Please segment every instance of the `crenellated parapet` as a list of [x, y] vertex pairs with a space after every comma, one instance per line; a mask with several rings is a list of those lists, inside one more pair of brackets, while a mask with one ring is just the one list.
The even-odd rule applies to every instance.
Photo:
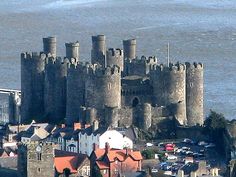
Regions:
[[188, 62], [185, 62], [186, 68], [188, 69], [189, 68], [194, 69], [195, 68], [196, 69], [203, 70], [204, 68], [202, 63], [199, 63], [195, 62], [192, 64]]
[[106, 52], [106, 66], [107, 66], [111, 67], [116, 65], [117, 66], [119, 67], [121, 71], [123, 71], [124, 65], [124, 60], [123, 51], [124, 50], [120, 49], [109, 48]]
[[93, 77], [98, 78], [108, 76], [119, 76], [120, 78], [121, 73], [120, 68], [117, 66], [113, 66], [111, 67], [109, 66], [105, 68], [101, 67], [97, 67], [91, 68], [90, 72], [88, 72], [89, 75]]
[[142, 76], [149, 75], [150, 69], [156, 65], [157, 65], [158, 61], [156, 57], [154, 56], [150, 56], [148, 57], [144, 56], [140, 57], [142, 58], [137, 58], [130, 60], [132, 59], [126, 59], [125, 62], [125, 75], [137, 75]]
[[25, 53], [21, 53], [21, 60], [30, 61], [35, 60], [39, 60], [44, 61], [46, 59], [47, 55], [45, 53], [41, 52], [40, 53], [36, 52], [23, 52]]

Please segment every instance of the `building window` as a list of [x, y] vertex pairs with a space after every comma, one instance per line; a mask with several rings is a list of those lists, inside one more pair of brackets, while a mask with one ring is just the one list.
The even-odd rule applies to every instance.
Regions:
[[37, 172], [39, 172], [40, 174], [41, 170], [40, 168], [39, 168], [37, 168]]
[[107, 174], [107, 170], [103, 170], [103, 174]]

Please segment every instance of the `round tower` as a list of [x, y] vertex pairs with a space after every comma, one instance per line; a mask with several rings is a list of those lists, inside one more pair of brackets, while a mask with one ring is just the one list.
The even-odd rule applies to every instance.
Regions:
[[204, 121], [203, 100], [204, 91], [203, 90], [204, 79], [203, 78], [203, 64], [201, 63], [197, 63], [189, 64], [191, 63], [186, 63], [186, 99], [187, 117], [188, 125], [192, 126], [197, 125], [197, 124], [202, 125]]
[[51, 122], [58, 122], [59, 120], [63, 120], [65, 117], [66, 105], [65, 107], [66, 99], [66, 79], [67, 75], [68, 59], [55, 58], [55, 59], [51, 57], [51, 58], [48, 59], [46, 63], [45, 76], [44, 98], [44, 102], [45, 112]]
[[136, 57], [136, 39], [130, 39], [126, 40], [123, 40], [123, 44], [124, 56], [125, 59], [135, 59]]
[[105, 35], [99, 35], [95, 36], [92, 36], [92, 43], [91, 60], [92, 64], [98, 63], [104, 67], [105, 67], [105, 59], [106, 49], [106, 45], [105, 41], [106, 39]]
[[85, 84], [85, 93], [86, 107], [93, 107], [97, 109], [99, 114], [99, 111], [107, 106], [108, 107], [116, 107], [120, 108], [121, 102], [121, 74], [120, 70], [117, 66], [113, 66], [113, 67], [102, 68], [100, 67], [95, 69], [94, 73], [90, 73], [89, 77], [86, 81]]
[[79, 43], [78, 41], [74, 43], [65, 43], [66, 49], [66, 56], [70, 61], [72, 57], [73, 58], [74, 58], [77, 63], [79, 60]]
[[42, 53], [39, 54], [35, 52], [31, 53], [22, 53], [21, 56], [21, 88], [22, 100], [21, 113], [22, 121], [28, 120], [36, 117], [37, 118], [44, 115], [44, 102], [43, 100], [44, 96], [44, 75], [45, 63], [46, 55]]
[[88, 71], [90, 66], [82, 63], [76, 63], [74, 64], [70, 64], [68, 69], [67, 84], [67, 91], [66, 110], [66, 116], [67, 124], [72, 124], [75, 122], [80, 122], [82, 121], [81, 116], [82, 115], [80, 109], [79, 110], [80, 107], [85, 105], [84, 101], [85, 93], [85, 83], [87, 71]]
[[97, 119], [97, 110], [94, 108], [89, 107], [89, 108], [86, 109], [86, 123], [92, 125], [95, 120]]
[[145, 103], [141, 106], [142, 110], [142, 118], [141, 116], [142, 120], [138, 123], [140, 123], [140, 128], [145, 129], [143, 130], [147, 130], [151, 127], [152, 121], [152, 109], [151, 104], [147, 103]]
[[161, 65], [157, 66], [154, 66], [151, 70], [151, 80], [153, 88], [153, 94], [154, 98], [153, 103], [159, 106], [166, 106], [180, 102], [185, 105], [182, 113], [180, 114], [184, 116], [177, 118], [180, 123], [180, 124], [184, 124], [188, 121], [186, 121], [186, 69], [185, 65], [178, 63], [174, 65], [172, 64], [171, 63], [169, 67]]
[[45, 54], [49, 54], [49, 53], [54, 57], [56, 57], [56, 37], [46, 37], [48, 38], [43, 38], [43, 49]]
[[118, 127], [119, 118], [118, 109], [117, 107], [107, 107], [106, 105], [105, 110], [105, 121], [107, 125], [113, 127], [113, 128]]
[[119, 67], [122, 72], [123, 70], [124, 64], [123, 55], [123, 51], [124, 50], [111, 48], [107, 50], [106, 55], [106, 65], [111, 67], [116, 65], [117, 66]]
[[67, 88], [66, 84], [67, 78], [67, 72], [69, 60], [66, 57], [65, 59], [57, 58], [56, 62], [55, 63], [55, 81], [56, 79], [55, 86], [54, 94], [55, 96], [55, 110], [54, 114], [56, 119], [58, 120], [62, 120], [65, 118], [66, 114], [66, 98]]
[[[44, 108], [46, 116], [52, 119], [53, 113], [55, 109], [55, 95], [54, 97], [55, 89], [55, 84], [56, 80], [55, 77], [55, 58], [51, 57], [50, 57], [46, 59], [45, 72], [45, 78], [44, 95]], [[50, 121], [52, 121], [51, 119]]]

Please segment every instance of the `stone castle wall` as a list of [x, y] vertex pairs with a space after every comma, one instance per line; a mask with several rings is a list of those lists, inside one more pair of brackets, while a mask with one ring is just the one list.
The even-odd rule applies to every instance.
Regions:
[[[156, 117], [164, 117], [173, 116], [178, 120], [181, 125], [194, 125], [203, 123], [203, 68], [202, 64], [179, 64], [169, 64], [169, 66], [159, 64], [156, 57], [144, 57], [138, 59], [135, 52], [136, 42], [132, 40], [124, 43], [124, 52], [120, 49], [113, 48], [106, 50], [105, 35], [92, 36], [92, 52], [91, 60], [92, 64], [88, 63], [83, 63], [79, 61], [79, 43], [66, 43], [66, 55], [68, 58], [61, 58], [56, 56], [56, 39], [52, 38], [44, 39], [44, 54], [31, 53], [33, 54], [24, 53], [21, 55], [22, 111], [22, 116], [23, 120], [31, 119], [39, 115], [44, 115], [48, 116], [49, 120], [56, 122], [65, 119], [67, 124], [71, 125], [75, 122], [93, 122], [94, 119], [102, 120], [114, 126], [135, 124], [147, 130], [152, 123], [152, 119]], [[164, 106], [168, 108], [168, 116], [166, 113], [160, 114], [156, 109]], [[93, 110], [91, 113], [92, 117], [88, 118], [89, 110]]]

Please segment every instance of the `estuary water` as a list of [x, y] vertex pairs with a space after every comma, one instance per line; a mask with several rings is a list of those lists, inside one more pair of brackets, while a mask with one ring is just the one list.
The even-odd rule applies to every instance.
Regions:
[[138, 46], [137, 55], [155, 55], [159, 58], [160, 62], [166, 62], [166, 44], [170, 42], [170, 53], [171, 61], [189, 61], [191, 62], [196, 61], [204, 63], [205, 67], [205, 114], [207, 115], [210, 109], [221, 112], [229, 119], [236, 118], [236, 5], [236, 0], [132, 0], [0, 0], [0, 88], [9, 88], [20, 89], [20, 53], [24, 51], [38, 51], [42, 50], [42, 37], [53, 35], [57, 36], [58, 42], [58, 54], [64, 57], [65, 51], [64, 43], [78, 40], [80, 44], [81, 60], [88, 60], [90, 57], [91, 43], [91, 35], [100, 34], [105, 34], [107, 37], [107, 47], [122, 47], [122, 40], [129, 38], [137, 38]]

